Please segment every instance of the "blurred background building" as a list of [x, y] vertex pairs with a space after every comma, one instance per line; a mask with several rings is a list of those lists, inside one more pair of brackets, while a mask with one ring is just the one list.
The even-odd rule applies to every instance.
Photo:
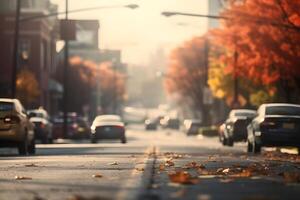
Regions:
[[[20, 36], [19, 42], [18, 57], [18, 71], [24, 68], [32, 71], [38, 83], [40, 91], [39, 96], [35, 101], [25, 106], [30, 107], [35, 107], [42, 106], [48, 110], [51, 108], [50, 99], [50, 91], [61, 93], [61, 88], [59, 84], [51, 80], [51, 75], [55, 70], [57, 62], [56, 58], [56, 42], [59, 36], [58, 33], [57, 24], [58, 20], [56, 16], [52, 17], [38, 17], [27, 21], [26, 18], [34, 16], [41, 16], [57, 12], [57, 6], [51, 3], [50, 0], [21, 0], [21, 7]], [[0, 52], [1, 57], [0, 58], [0, 96], [9, 96], [10, 92], [12, 62], [13, 42], [15, 23], [16, 0], [0, 0], [0, 41], [1, 45]], [[59, 98], [59, 95], [55, 97]]]

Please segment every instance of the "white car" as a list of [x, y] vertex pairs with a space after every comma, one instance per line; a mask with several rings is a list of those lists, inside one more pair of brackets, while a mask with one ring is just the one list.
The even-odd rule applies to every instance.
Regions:
[[50, 121], [49, 115], [48, 115], [47, 111], [41, 108], [33, 110], [30, 110], [27, 112], [31, 122], [35, 124], [35, 139], [40, 141], [45, 144], [49, 143], [53, 143], [52, 128], [52, 124]]
[[95, 118], [92, 124], [91, 129], [91, 142], [96, 144], [98, 140], [103, 139], [120, 139], [122, 143], [126, 143], [125, 126], [125, 125], [122, 121], [120, 116], [116, 115], [100, 115]]

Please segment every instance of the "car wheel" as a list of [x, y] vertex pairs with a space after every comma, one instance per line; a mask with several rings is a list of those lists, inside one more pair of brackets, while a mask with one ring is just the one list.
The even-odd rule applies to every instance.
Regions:
[[254, 140], [253, 147], [253, 153], [257, 154], [261, 153], [261, 145], [256, 143]]
[[127, 143], [126, 137], [124, 137], [121, 139], [121, 143], [125, 144], [126, 143]]
[[247, 141], [247, 152], [249, 153], [253, 152], [253, 147], [252, 143], [248, 140]]
[[96, 138], [92, 138], [91, 141], [91, 143], [95, 144], [96, 142], [97, 144], [97, 139]]
[[31, 154], [35, 154], [36, 149], [35, 146], [35, 139], [33, 139], [29, 145], [28, 148], [28, 153]]
[[18, 151], [19, 155], [26, 155], [28, 151], [27, 147], [28, 149], [28, 145], [27, 142], [28, 144], [27, 139], [26, 137], [25, 140], [19, 143], [18, 146]]
[[227, 145], [232, 147], [234, 144], [234, 142], [232, 138], [230, 136], [227, 140]]

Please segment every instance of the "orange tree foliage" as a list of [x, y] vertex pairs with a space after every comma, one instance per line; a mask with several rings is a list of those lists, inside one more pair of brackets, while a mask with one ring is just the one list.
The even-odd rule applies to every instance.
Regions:
[[34, 75], [30, 70], [26, 69], [21, 69], [17, 76], [16, 85], [17, 93], [17, 98], [21, 100], [25, 107], [29, 106], [29, 104], [34, 103], [38, 97], [40, 93], [40, 89], [37, 81]]
[[[299, 96], [300, 78], [300, 1], [290, 0], [247, 0], [243, 1], [238, 1], [231, 4], [228, 9], [221, 14], [230, 20], [224, 20], [223, 27], [217, 30], [213, 31], [214, 40], [225, 47], [230, 52], [238, 51], [238, 58], [237, 73], [239, 77], [245, 78], [250, 80], [257, 85], [261, 84], [273, 89], [274, 84], [280, 90], [285, 92], [287, 101], [291, 101], [291, 91], [294, 91], [294, 97]], [[227, 69], [229, 73], [233, 74], [233, 62], [227, 61]], [[233, 52], [232, 55], [228, 60], [233, 60]]]
[[181, 46], [173, 50], [170, 55], [168, 68], [166, 73], [165, 86], [168, 93], [173, 94], [179, 94], [181, 100], [185, 100], [185, 102], [190, 102], [186, 99], [191, 99], [195, 107], [199, 109], [203, 106], [203, 87], [206, 81], [205, 76], [205, 65], [206, 61], [205, 54], [205, 42], [206, 42], [204, 37], [196, 37], [191, 40], [186, 42]]
[[[68, 110], [71, 111], [82, 112], [82, 107], [85, 105], [91, 105], [92, 102], [95, 102], [98, 89], [101, 91], [101, 107], [104, 109], [112, 105], [114, 97], [118, 101], [122, 101], [125, 94], [125, 76], [119, 72], [115, 72], [111, 63], [107, 62], [99, 65], [93, 62], [88, 60], [84, 60], [79, 57], [70, 58], [70, 66], [68, 70], [68, 102], [69, 106]], [[63, 67], [61, 67], [57, 74], [57, 79], [62, 83], [63, 73]]]

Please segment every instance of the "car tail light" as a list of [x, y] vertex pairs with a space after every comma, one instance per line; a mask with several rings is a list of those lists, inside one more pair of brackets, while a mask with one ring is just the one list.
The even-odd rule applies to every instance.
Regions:
[[275, 122], [269, 121], [263, 121], [260, 125], [261, 128], [270, 128], [275, 126], [277, 124]]
[[116, 127], [116, 128], [120, 129], [124, 129], [124, 127], [119, 125], [118, 125], [114, 127]]
[[4, 123], [12, 124], [16, 124], [20, 123], [20, 118], [16, 116], [6, 116], [4, 119]]
[[70, 126], [74, 129], [77, 129], [78, 128], [78, 124], [74, 123]]
[[40, 126], [40, 128], [45, 128], [47, 126], [43, 123], [41, 123]]

